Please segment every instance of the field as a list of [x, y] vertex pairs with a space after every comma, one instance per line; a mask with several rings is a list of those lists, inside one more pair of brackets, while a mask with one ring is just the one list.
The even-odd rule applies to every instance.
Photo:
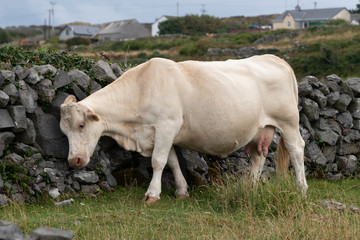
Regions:
[[[293, 183], [295, 179], [287, 180], [279, 180], [274, 177], [268, 182], [262, 183], [256, 187], [248, 182], [230, 179], [223, 185], [207, 187], [196, 187], [190, 190], [191, 197], [185, 201], [173, 198], [172, 192], [168, 191], [163, 192], [161, 201], [151, 205], [146, 205], [140, 200], [145, 192], [145, 188], [127, 187], [119, 187], [113, 192], [105, 192], [92, 197], [86, 196], [76, 197], [72, 205], [67, 207], [54, 207], [54, 200], [44, 198], [39, 205], [29, 205], [21, 206], [14, 204], [2, 208], [0, 212], [0, 219], [15, 223], [27, 233], [36, 228], [42, 226], [72, 230], [75, 234], [74, 239], [357, 239], [360, 233], [360, 213], [353, 213], [348, 209], [350, 205], [360, 207], [360, 183], [359, 179], [330, 182], [314, 180], [309, 180], [309, 191], [306, 197], [300, 194]], [[347, 209], [343, 212], [326, 208], [319, 203], [326, 201], [337, 201], [346, 205]]]

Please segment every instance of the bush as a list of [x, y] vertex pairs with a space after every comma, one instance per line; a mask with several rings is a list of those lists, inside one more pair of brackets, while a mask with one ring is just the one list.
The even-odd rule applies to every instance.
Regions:
[[90, 39], [79, 37], [74, 37], [76, 38], [72, 38], [65, 41], [66, 45], [69, 47], [74, 46], [83, 45], [87, 46], [90, 45]]
[[9, 33], [1, 28], [0, 29], [0, 44], [7, 43], [11, 41], [11, 39]]

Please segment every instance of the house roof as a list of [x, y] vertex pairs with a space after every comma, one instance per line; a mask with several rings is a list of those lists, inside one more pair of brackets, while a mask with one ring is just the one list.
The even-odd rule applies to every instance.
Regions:
[[329, 20], [339, 13], [341, 11], [347, 8], [325, 8], [323, 9], [308, 9], [302, 10], [304, 9], [296, 10], [288, 10], [284, 12], [279, 16], [275, 19], [274, 18], [273, 22], [282, 22], [285, 17], [289, 14], [293, 17], [295, 21], [324, 21]]
[[70, 25], [66, 26], [69, 27], [73, 30], [74, 34], [80, 35], [84, 35], [91, 36], [95, 34], [99, 29], [100, 28], [95, 26], [81, 25]]
[[107, 23], [108, 24], [104, 24], [104, 27], [99, 30], [98, 35], [105, 34], [110, 34], [122, 32], [129, 32], [136, 31], [140, 28], [144, 28], [146, 31], [146, 28], [139, 23], [136, 19], [128, 19], [130, 20], [125, 20]]

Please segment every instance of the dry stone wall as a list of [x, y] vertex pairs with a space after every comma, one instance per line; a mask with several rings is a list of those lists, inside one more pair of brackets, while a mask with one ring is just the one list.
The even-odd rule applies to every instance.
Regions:
[[[68, 141], [59, 128], [59, 109], [61, 104], [68, 95], [73, 94], [80, 100], [101, 88], [100, 84], [93, 80], [80, 70], [74, 69], [69, 72], [56, 69], [49, 65], [26, 68], [18, 66], [9, 71], [0, 71], [0, 206], [8, 204], [9, 198], [20, 203], [35, 202], [38, 195], [46, 194], [58, 199], [65, 191], [74, 195], [81, 193], [97, 193], [100, 189], [111, 190], [114, 186], [135, 183], [139, 185], [148, 183], [152, 174], [150, 158], [145, 158], [134, 152], [125, 151], [111, 139], [106, 137], [101, 138], [89, 165], [85, 169], [77, 170], [69, 168], [66, 158], [68, 153]], [[331, 75], [320, 81], [311, 75], [299, 81], [299, 106], [302, 136], [306, 142], [305, 155], [307, 175], [335, 180], [359, 174], [360, 102], [360, 78], [342, 79], [335, 75]], [[209, 184], [211, 179], [221, 174], [236, 174], [246, 172], [249, 167], [249, 161], [243, 149], [226, 156], [206, 156], [186, 149], [176, 148], [184, 174], [190, 184]], [[109, 83], [122, 74], [122, 69], [116, 64], [109, 66], [105, 61], [99, 61], [94, 67], [95, 74]], [[271, 151], [268, 157], [264, 171], [264, 177], [275, 171], [275, 152]], [[166, 170], [163, 176], [163, 187], [174, 187], [174, 181], [171, 172]], [[275, 150], [279, 135], [277, 132], [270, 148]]]

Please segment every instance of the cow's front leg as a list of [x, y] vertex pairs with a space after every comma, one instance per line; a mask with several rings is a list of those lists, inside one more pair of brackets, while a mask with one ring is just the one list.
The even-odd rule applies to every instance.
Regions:
[[168, 160], [169, 154], [173, 144], [173, 140], [178, 131], [179, 127], [174, 126], [174, 124], [168, 123], [162, 123], [167, 128], [156, 129], [155, 136], [154, 148], [151, 160], [152, 164], [153, 171], [153, 175], [148, 189], [145, 195], [144, 199], [147, 203], [151, 203], [155, 202], [160, 199], [161, 187], [161, 179], [163, 170]]

